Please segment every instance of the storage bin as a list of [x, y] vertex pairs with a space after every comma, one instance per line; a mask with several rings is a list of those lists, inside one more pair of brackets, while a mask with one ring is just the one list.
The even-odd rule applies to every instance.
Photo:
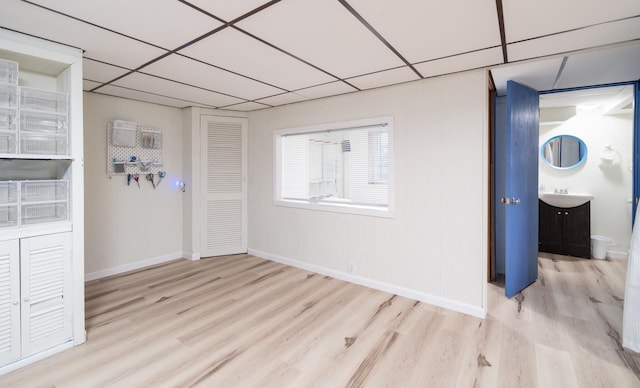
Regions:
[[17, 203], [18, 196], [17, 195], [17, 182], [13, 181], [0, 181], [0, 205], [12, 204]]
[[16, 227], [18, 226], [17, 209], [17, 205], [0, 205], [0, 228]]
[[135, 122], [131, 122], [122, 120], [113, 120], [111, 127], [111, 143], [113, 146], [132, 147], [136, 147], [137, 131], [137, 125]]
[[24, 154], [43, 155], [68, 155], [68, 139], [67, 135], [37, 135], [22, 133], [20, 137], [20, 153]]
[[16, 108], [18, 105], [18, 86], [14, 85], [6, 84], [0, 84], [0, 107], [5, 108]]
[[47, 113], [42, 113], [27, 111], [20, 111], [20, 130], [23, 132], [32, 132], [52, 134], [66, 134], [68, 130], [68, 124], [67, 115], [62, 115]]
[[68, 115], [68, 94], [57, 92], [30, 88], [24, 87], [20, 87], [20, 109], [42, 112]]
[[7, 108], [0, 108], [0, 131], [16, 131], [18, 127], [18, 120], [17, 109]]
[[55, 202], [51, 203], [29, 204], [21, 204], [21, 225], [30, 225], [43, 223], [67, 221], [69, 217], [68, 208], [68, 202]]
[[21, 203], [54, 201], [68, 200], [68, 181], [64, 180], [42, 180], [40, 181], [24, 181], [20, 182]]
[[4, 83], [8, 84], [17, 85], [18, 83], [18, 64], [19, 63], [3, 59], [0, 59], [0, 83]]
[[16, 131], [10, 132], [0, 131], [0, 154], [12, 154], [12, 155], [16, 154]]

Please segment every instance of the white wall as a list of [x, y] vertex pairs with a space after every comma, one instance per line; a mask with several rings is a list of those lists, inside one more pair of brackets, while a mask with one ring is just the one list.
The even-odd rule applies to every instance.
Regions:
[[[182, 115], [179, 109], [85, 92], [84, 97], [85, 192], [85, 273], [88, 280], [171, 259], [182, 257], [182, 209], [183, 193], [174, 186], [175, 181], [182, 178]], [[141, 189], [132, 181], [131, 186], [127, 186], [125, 176], [116, 175], [109, 179], [107, 172], [107, 123], [114, 119], [122, 119], [136, 122], [141, 125], [157, 127], [163, 130], [163, 168], [168, 174], [155, 191], [143, 175], [140, 181]]]
[[[588, 150], [587, 161], [577, 169], [563, 170], [553, 169], [541, 161], [539, 165], [539, 184], [547, 191], [553, 191], [557, 188], [569, 188], [569, 192], [586, 192], [594, 195], [591, 205], [591, 234], [604, 235], [616, 241], [616, 245], [609, 247], [609, 251], [618, 257], [623, 257], [628, 252], [631, 234], [631, 205], [633, 176], [631, 170], [632, 161], [633, 127], [632, 114], [612, 115], [602, 115], [599, 110], [579, 113], [557, 127], [540, 126], [540, 145], [553, 136], [561, 134], [575, 135], [586, 143]], [[614, 165], [603, 165], [599, 156], [608, 144], [618, 152]]]
[[[371, 284], [440, 305], [477, 315], [483, 315], [486, 307], [486, 285], [488, 210], [488, 90], [485, 70], [479, 70], [400, 85], [258, 111], [249, 112], [249, 246], [252, 253], [318, 269], [367, 284]], [[390, 219], [273, 206], [273, 129], [284, 128], [368, 118], [381, 116], [394, 116], [395, 200], [395, 217]], [[355, 276], [345, 275], [350, 261], [355, 265]]]

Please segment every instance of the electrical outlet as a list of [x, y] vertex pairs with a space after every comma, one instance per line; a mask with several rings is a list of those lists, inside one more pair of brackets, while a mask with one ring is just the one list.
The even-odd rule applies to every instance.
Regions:
[[355, 272], [355, 263], [351, 261], [349, 261], [347, 267], [347, 272], [350, 274], [354, 274]]

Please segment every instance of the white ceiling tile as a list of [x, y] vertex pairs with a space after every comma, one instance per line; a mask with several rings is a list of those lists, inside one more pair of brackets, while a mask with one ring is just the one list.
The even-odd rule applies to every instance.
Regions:
[[596, 24], [632, 16], [640, 15], [640, 0], [617, 0], [613, 1], [591, 0], [539, 0], [533, 1], [511, 0], [503, 0], [503, 11], [505, 22], [505, 30], [507, 42], [509, 43]]
[[348, 79], [347, 81], [360, 89], [367, 89], [379, 87], [411, 81], [420, 79], [415, 72], [406, 66], [404, 67], [398, 68], [361, 76]]
[[217, 93], [195, 87], [186, 85], [144, 74], [138, 73], [133, 73], [118, 80], [113, 83], [115, 85], [161, 95], [212, 106], [224, 106], [243, 102], [243, 100]]
[[229, 95], [248, 100], [252, 100], [280, 93], [282, 90], [208, 65], [176, 54], [173, 54], [142, 69], [143, 72], [174, 80]]
[[337, 1], [298, 0], [280, 2], [251, 17], [239, 22], [238, 26], [274, 45], [338, 77], [346, 78], [404, 65], [403, 62]]
[[501, 41], [495, 0], [480, 0], [440, 1], [436, 4], [432, 1], [398, 0], [390, 1], [350, 0], [349, 4], [369, 22], [404, 58], [413, 63], [501, 45]]
[[177, 99], [166, 97], [125, 88], [110, 85], [101, 88], [96, 91], [96, 93], [103, 94], [135, 100], [142, 101], [179, 108], [183, 108], [191, 106], [200, 106], [207, 107], [207, 106]]
[[292, 90], [334, 81], [335, 78], [252, 38], [243, 33], [231, 28], [227, 28], [180, 51], [183, 54], [285, 89]]
[[505, 65], [492, 69], [491, 72], [498, 95], [506, 95], [506, 84], [508, 80], [516, 81], [539, 91], [551, 90], [556, 77], [561, 67], [563, 59], [562, 57], [558, 57], [549, 59], [515, 64]]
[[274, 106], [283, 105], [307, 100], [310, 98], [292, 92], [285, 93], [278, 95], [264, 98], [257, 101], [270, 105]]
[[86, 58], [83, 58], [83, 77], [86, 79], [102, 82], [107, 82], [112, 80], [129, 72], [130, 70], [123, 68], [107, 64]]
[[226, 110], [245, 111], [246, 112], [260, 109], [269, 108], [269, 106], [262, 104], [254, 102], [246, 102], [240, 104], [232, 105], [224, 107], [225, 111]]
[[568, 32], [525, 41], [508, 45], [508, 57], [510, 61], [514, 61], [539, 57], [601, 46], [615, 43], [632, 41], [640, 38], [640, 17], [616, 22], [608, 23]]
[[640, 44], [636, 44], [597, 50], [589, 52], [571, 55], [568, 59], [564, 70], [559, 80], [557, 88], [569, 88], [587, 85], [592, 85], [607, 84], [619, 82], [634, 81], [640, 79]]
[[188, 2], [226, 21], [231, 21], [269, 2], [271, 0], [244, 0], [240, 1], [236, 0], [188, 0]]
[[222, 25], [220, 22], [201, 12], [178, 1], [172, 0], [135, 1], [129, 0], [67, 0], [63, 1], [55, 0], [31, 0], [32, 2], [80, 19], [170, 50], [174, 49]]
[[3, 0], [2, 9], [0, 13], [0, 26], [35, 36], [76, 47], [84, 49], [84, 56], [105, 62], [129, 68], [135, 68], [148, 61], [165, 53], [166, 51], [105, 30], [43, 9], [37, 6], [16, 0]]
[[495, 65], [503, 62], [502, 49], [497, 47], [449, 57], [421, 63], [415, 64], [414, 67], [425, 77], [430, 77], [478, 68]]
[[102, 84], [99, 82], [92, 81], [88, 80], [84, 79], [86, 80], [83, 80], [83, 89], [84, 91], [88, 91], [93, 89]]
[[295, 93], [311, 99], [314, 98], [320, 98], [324, 97], [352, 92], [357, 90], [342, 82], [338, 81], [326, 84], [312, 87], [296, 91]]

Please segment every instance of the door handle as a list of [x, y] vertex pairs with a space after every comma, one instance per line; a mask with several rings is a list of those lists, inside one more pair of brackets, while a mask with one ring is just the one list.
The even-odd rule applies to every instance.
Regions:
[[510, 198], [502, 197], [501, 200], [502, 203], [506, 205], [515, 204], [519, 204], [521, 199], [513, 197]]

